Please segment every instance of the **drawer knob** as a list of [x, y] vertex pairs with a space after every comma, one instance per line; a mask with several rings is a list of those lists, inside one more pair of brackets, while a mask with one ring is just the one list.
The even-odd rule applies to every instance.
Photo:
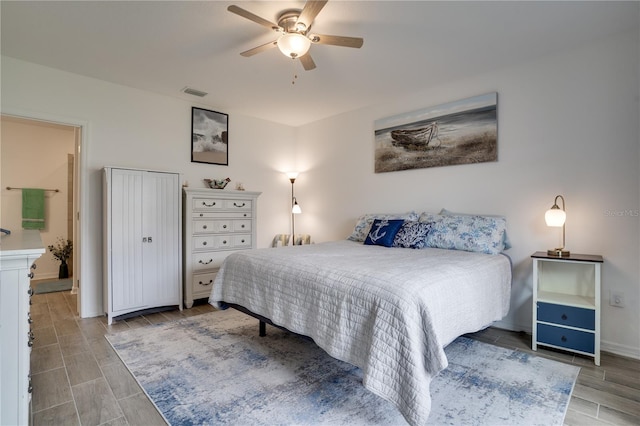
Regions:
[[30, 287], [28, 290], [28, 292], [27, 292], [29, 296], [31, 296], [35, 293], [34, 292], [33, 288]]
[[203, 225], [202, 227], [203, 229], [207, 229], [207, 225]]
[[227, 244], [227, 241], [225, 240], [223, 240], [223, 244]]
[[207, 242], [205, 241], [203, 241], [202, 245], [205, 246], [207, 245]]
[[210, 264], [212, 261], [212, 259], [210, 259], [207, 261], [199, 260], [198, 263], [205, 265]]
[[223, 224], [223, 229], [226, 229], [227, 227], [226, 223], [224, 226]]
[[561, 319], [563, 320], [567, 320], [567, 316], [566, 314], [562, 314]]
[[243, 228], [244, 230], [245, 226], [244, 223], [243, 225], [242, 223], [241, 228]]
[[28, 275], [29, 278], [32, 279], [34, 278], [34, 273], [32, 272], [31, 271]]
[[561, 338], [562, 343], [563, 342], [566, 342], [567, 341], [567, 337], [563, 335]]
[[37, 267], [38, 266], [34, 263], [33, 263], [30, 268], [35, 270]]
[[242, 216], [247, 217], [248, 216], [247, 213], [243, 213], [245, 214]]

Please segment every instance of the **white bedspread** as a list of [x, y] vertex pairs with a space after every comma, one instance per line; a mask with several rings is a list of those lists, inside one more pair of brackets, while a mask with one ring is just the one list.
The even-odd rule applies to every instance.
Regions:
[[479, 330], [504, 317], [508, 312], [510, 300], [511, 264], [506, 256], [437, 249], [407, 249], [370, 246], [346, 240], [305, 246], [262, 249], [238, 252], [227, 257], [216, 278], [209, 302], [218, 308], [221, 301], [238, 304], [294, 332], [309, 336], [331, 356], [360, 367], [363, 373], [363, 383], [366, 388], [395, 404], [408, 422], [414, 425], [426, 425], [431, 405], [429, 386], [431, 379], [448, 366], [443, 348], [461, 334]]

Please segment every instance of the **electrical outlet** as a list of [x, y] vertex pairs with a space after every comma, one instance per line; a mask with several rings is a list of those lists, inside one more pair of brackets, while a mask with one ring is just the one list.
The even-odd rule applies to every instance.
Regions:
[[625, 306], [624, 299], [624, 293], [617, 291], [611, 291], [610, 294], [610, 305], [616, 307], [621, 307], [621, 308]]

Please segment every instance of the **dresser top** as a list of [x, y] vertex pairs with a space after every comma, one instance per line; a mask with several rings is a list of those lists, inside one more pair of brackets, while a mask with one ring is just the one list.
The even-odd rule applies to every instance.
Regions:
[[251, 198], [258, 197], [262, 192], [243, 191], [224, 189], [200, 188], [196, 188], [184, 187], [183, 190], [185, 194], [190, 195], [198, 195], [219, 197], [236, 198], [244, 197], [245, 198]]
[[5, 235], [4, 232], [0, 238], [0, 256], [4, 257], [20, 255], [26, 255], [43, 254], [45, 251], [41, 238], [39, 230], [19, 230], [12, 231], [10, 235]]

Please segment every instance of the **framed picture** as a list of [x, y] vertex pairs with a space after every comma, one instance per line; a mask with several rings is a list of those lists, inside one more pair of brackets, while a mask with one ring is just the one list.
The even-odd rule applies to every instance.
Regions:
[[375, 173], [434, 167], [497, 161], [497, 93], [494, 92], [399, 115], [376, 120], [374, 125], [375, 141]]
[[228, 115], [223, 113], [192, 107], [192, 118], [191, 123], [192, 135], [191, 162], [225, 165], [228, 165]]

